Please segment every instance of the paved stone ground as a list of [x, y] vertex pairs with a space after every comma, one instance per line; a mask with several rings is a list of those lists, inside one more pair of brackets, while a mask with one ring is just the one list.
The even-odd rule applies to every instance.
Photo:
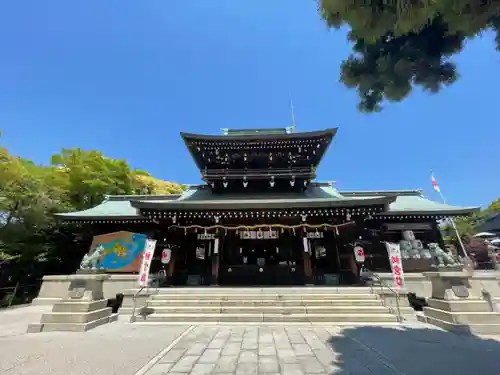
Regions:
[[45, 306], [32, 306], [0, 311], [0, 375], [15, 375], [116, 375], [133, 375], [150, 360], [179, 336], [187, 327], [180, 326], [168, 327], [136, 326], [128, 324], [126, 317], [115, 323], [99, 327], [85, 333], [65, 333], [61, 332], [29, 334], [25, 334], [28, 323], [39, 322], [41, 313], [52, 309]]
[[249, 374], [324, 375], [328, 374], [357, 375], [383, 375], [387, 374], [428, 375], [500, 374], [500, 338], [462, 337], [419, 323], [410, 323], [398, 327], [364, 326], [349, 327], [249, 326], [183, 326], [129, 325], [125, 317], [117, 322], [83, 333], [56, 333], [24, 334], [28, 323], [38, 321], [40, 314], [50, 308], [33, 306], [0, 312], [0, 374], [17, 375], [81, 375], [85, 374], [128, 375], [188, 375], [223, 374], [244, 375]]
[[249, 374], [324, 375], [330, 374], [359, 375], [412, 374], [425, 375], [500, 374], [500, 340], [471, 337], [462, 337], [423, 325], [415, 323], [399, 327], [385, 327], [369, 326], [320, 328], [314, 327], [197, 327], [182, 338], [145, 373], [149, 375], [188, 375], [228, 374], [245, 375]]

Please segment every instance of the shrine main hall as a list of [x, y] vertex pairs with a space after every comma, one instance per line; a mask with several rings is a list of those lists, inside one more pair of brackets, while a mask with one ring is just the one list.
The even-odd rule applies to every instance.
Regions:
[[[351, 285], [357, 282], [359, 267], [353, 256], [353, 247], [360, 246], [364, 249], [366, 266], [373, 271], [388, 272], [390, 268], [385, 242], [398, 243], [405, 240], [405, 233], [411, 233], [413, 247], [402, 252], [405, 273], [426, 271], [433, 266], [433, 259], [425, 255], [430, 244], [445, 247], [438, 223], [445, 218], [468, 215], [478, 208], [451, 206], [426, 199], [421, 190], [387, 191], [339, 191], [332, 182], [316, 182], [317, 169], [337, 132], [336, 128], [310, 132], [295, 132], [289, 128], [225, 130], [220, 135], [180, 134], [200, 173], [203, 184], [189, 186], [181, 195], [147, 195], [109, 196], [100, 204], [84, 211], [58, 214], [59, 219], [75, 224], [79, 230], [98, 235], [123, 231], [142, 234], [157, 241], [151, 273], [163, 271], [169, 285]], [[160, 262], [163, 249], [170, 249], [169, 262]]]

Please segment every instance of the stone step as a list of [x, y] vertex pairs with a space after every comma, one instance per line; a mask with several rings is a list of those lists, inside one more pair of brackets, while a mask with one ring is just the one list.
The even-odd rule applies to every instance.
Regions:
[[[203, 325], [206, 327], [215, 327], [221, 325], [225, 326], [248, 327], [309, 327], [313, 326], [320, 327], [330, 327], [333, 325], [328, 322], [244, 322], [238, 321], [240, 322], [210, 322]], [[357, 327], [375, 326], [379, 328], [387, 327], [388, 328], [401, 327], [399, 322], [347, 322], [335, 322], [335, 326]], [[129, 324], [149, 326], [177, 326], [196, 325], [200, 322], [188, 322], [184, 321], [176, 322], [150, 322], [139, 319], [134, 322]]]
[[500, 313], [490, 312], [453, 312], [441, 310], [429, 307], [424, 307], [425, 316], [428, 317], [438, 319], [443, 321], [452, 322], [456, 324], [500, 324]]
[[207, 306], [200, 307], [190, 306], [169, 306], [153, 307], [149, 306], [154, 312], [154, 314], [212, 314], [216, 313], [227, 314], [279, 314], [283, 315], [298, 314], [356, 314], [360, 313], [375, 314], [387, 314], [389, 309], [381, 305], [379, 306], [357, 306], [353, 307], [345, 306], [282, 306]]
[[158, 294], [175, 294], [179, 295], [184, 294], [219, 294], [223, 295], [236, 294], [268, 294], [272, 295], [281, 294], [359, 294], [371, 294], [371, 287], [324, 287], [318, 286], [316, 287], [270, 287], [266, 288], [252, 287], [248, 288], [244, 287], [187, 287], [150, 289], [158, 292]]
[[71, 323], [80, 324], [89, 322], [110, 316], [112, 309], [110, 308], [105, 308], [99, 310], [88, 312], [56, 312], [46, 313], [42, 315], [41, 320], [41, 324], [54, 323], [60, 324]]
[[111, 316], [107, 316], [91, 321], [84, 323], [63, 323], [59, 322], [47, 323], [37, 323], [28, 325], [27, 333], [52, 332], [57, 332], [61, 331], [66, 332], [84, 332], [91, 329], [101, 325], [113, 322], [118, 320], [118, 314], [112, 314]]
[[475, 300], [471, 299], [461, 300], [455, 300], [447, 301], [431, 298], [429, 298], [427, 302], [429, 307], [435, 309], [453, 312], [491, 312], [491, 308], [488, 302], [484, 300]]
[[107, 307], [107, 299], [96, 301], [77, 301], [65, 300], [54, 304], [52, 312], [86, 312], [104, 309]]
[[437, 318], [426, 316], [417, 316], [419, 321], [431, 324], [446, 330], [459, 334], [468, 334], [491, 335], [500, 335], [500, 324], [463, 324], [451, 323]]
[[218, 313], [208, 314], [160, 314], [154, 313], [146, 317], [145, 322], [188, 322], [197, 323], [202, 322], [206, 323], [221, 322], [315, 322], [334, 323], [341, 322], [364, 323], [397, 322], [396, 316], [388, 313], [384, 314], [304, 314], [270, 314], [264, 313], [242, 314], [222, 314]]
[[211, 293], [209, 294], [177, 294], [155, 294], [151, 296], [151, 300], [161, 300], [165, 301], [182, 300], [209, 300], [214, 301], [218, 300], [223, 301], [239, 301], [243, 300], [250, 301], [261, 301], [265, 300], [274, 301], [303, 300], [374, 300], [378, 299], [378, 295], [374, 294], [322, 294], [251, 294], [232, 294], [228, 295]]
[[156, 299], [148, 300], [147, 305], [151, 307], [162, 306], [194, 306], [198, 307], [207, 306], [286, 306], [361, 306], [381, 306], [381, 300], [371, 298], [369, 299], [319, 299], [313, 300], [303, 299], [279, 301], [273, 300], [223, 300], [219, 299], [213, 300], [198, 300], [194, 299], [190, 300], [182, 299], [171, 299], [173, 300]]

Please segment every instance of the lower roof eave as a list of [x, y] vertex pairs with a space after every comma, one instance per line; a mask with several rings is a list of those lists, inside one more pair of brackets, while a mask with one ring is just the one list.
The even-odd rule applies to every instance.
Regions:
[[440, 212], [432, 211], [408, 211], [384, 212], [377, 214], [377, 216], [386, 217], [396, 217], [419, 216], [423, 216], [444, 217], [467, 216], [474, 214], [480, 210], [478, 209], [462, 209], [464, 210], [444, 211], [438, 211]]
[[332, 199], [300, 200], [283, 200], [275, 201], [271, 200], [253, 201], [214, 201], [176, 202], [177, 201], [163, 202], [131, 201], [132, 206], [144, 210], [181, 211], [194, 211], [198, 210], [213, 211], [225, 211], [261, 209], [267, 210], [272, 209], [320, 208], [346, 208], [375, 206], [377, 205], [387, 207], [394, 199], [391, 197], [378, 197], [374, 199], [366, 199], [338, 200]]
[[111, 221], [109, 220], [118, 221], [143, 220], [151, 220], [147, 217], [141, 216], [85, 216], [87, 217], [81, 216], [76, 216], [61, 214], [55, 214], [57, 219], [63, 221], [73, 221], [77, 222], [86, 221]]

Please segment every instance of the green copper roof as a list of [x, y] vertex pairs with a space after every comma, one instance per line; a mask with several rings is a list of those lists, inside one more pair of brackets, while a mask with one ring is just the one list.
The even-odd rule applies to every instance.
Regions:
[[111, 219], [138, 219], [142, 218], [138, 209], [132, 207], [130, 200], [111, 201], [105, 200], [104, 202], [92, 208], [86, 210], [68, 213], [62, 213], [55, 215], [64, 219], [92, 219], [96, 218]]
[[208, 141], [210, 140], [223, 142], [228, 141], [247, 142], [252, 142], [260, 140], [266, 141], [271, 140], [285, 140], [302, 139], [322, 137], [328, 137], [332, 138], [336, 135], [338, 128], [331, 128], [317, 131], [299, 132], [290, 132], [285, 128], [273, 128], [269, 129], [223, 129], [224, 133], [223, 135], [214, 135], [187, 133], [181, 132], [181, 136], [185, 142], [188, 140], [199, 140]]
[[[148, 200], [153, 196], [145, 195], [144, 196], [138, 195], [132, 196], [107, 196], [102, 203], [92, 208], [80, 211], [67, 213], [60, 213], [55, 215], [63, 219], [92, 219], [96, 218], [109, 219], [139, 219], [143, 218], [140, 214], [139, 210], [131, 205], [131, 198]], [[154, 197], [158, 199], [163, 199], [163, 201], [179, 198], [181, 195], [159, 195]]]
[[395, 202], [391, 203], [389, 207], [389, 214], [433, 214], [437, 213], [445, 215], [450, 214], [454, 214], [458, 215], [463, 214], [469, 214], [479, 210], [479, 208], [471, 207], [461, 207], [435, 202], [427, 199], [422, 196], [406, 196], [398, 196]]
[[437, 215], [467, 215], [478, 211], [481, 209], [477, 207], [466, 207], [454, 206], [433, 201], [425, 198], [421, 190], [411, 190], [409, 191], [388, 191], [372, 192], [368, 191], [364, 192], [340, 192], [343, 196], [362, 199], [369, 197], [374, 197], [383, 195], [388, 196], [396, 196], [396, 200], [389, 205], [389, 211], [380, 215]]
[[368, 197], [363, 199], [344, 197], [331, 187], [324, 184], [316, 184], [312, 183], [303, 193], [290, 193], [238, 194], [215, 194], [206, 186], [196, 187], [188, 191], [178, 199], [170, 201], [158, 200], [147, 200], [149, 201], [135, 200], [132, 202], [132, 206], [142, 209], [175, 210], [193, 210], [206, 209], [219, 210], [248, 209], [276, 209], [318, 207], [345, 207], [379, 205], [385, 205], [396, 198], [384, 196], [374, 197]]
[[288, 133], [286, 128], [264, 128], [260, 129], [222, 129], [225, 136], [238, 136], [259, 135], [284, 135]]
[[388, 205], [388, 210], [380, 215], [388, 216], [407, 215], [438, 215], [442, 216], [467, 215], [480, 210], [476, 207], [458, 207], [432, 201], [425, 198], [421, 191], [395, 191], [339, 192], [328, 183], [312, 183], [304, 193], [230, 195], [214, 194], [205, 186], [192, 186], [183, 195], [143, 196], [136, 195], [124, 196], [110, 196], [98, 206], [82, 211], [70, 213], [63, 213], [56, 215], [64, 219], [74, 220], [97, 219], [142, 219], [139, 209], [177, 210], [199, 210], [265, 209], [311, 207], [350, 207], [376, 205]]

